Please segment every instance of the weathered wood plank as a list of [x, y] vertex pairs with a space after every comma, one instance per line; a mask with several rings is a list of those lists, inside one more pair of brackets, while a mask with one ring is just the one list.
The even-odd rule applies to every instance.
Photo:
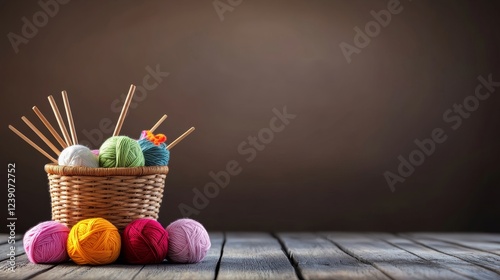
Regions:
[[0, 244], [6, 243], [8, 240], [9, 234], [0, 233]]
[[[26, 279], [32, 277], [37, 274], [51, 269], [56, 265], [38, 264], [34, 264], [30, 262], [25, 254], [23, 254], [16, 258], [16, 267], [14, 272], [9, 270], [9, 265], [7, 261], [2, 261], [0, 268], [0, 279], [4, 280], [11, 279]], [[50, 279], [56, 279], [54, 278], [47, 278]]]
[[[425, 237], [430, 239], [434, 239], [447, 242], [453, 244], [470, 248], [492, 253], [500, 256], [500, 244], [493, 240], [494, 235], [489, 235], [485, 236], [485, 240], [481, 239], [484, 234], [479, 235], [471, 234], [458, 234], [432, 233], [412, 233], [412, 236], [417, 237]], [[494, 241], [487, 241], [492, 240]], [[500, 240], [500, 234], [499, 237]]]
[[14, 253], [15, 251], [15, 256], [20, 256], [18, 255], [24, 254], [23, 241], [22, 239], [16, 239], [14, 244], [5, 243], [1, 245], [0, 246], [0, 261], [3, 261], [9, 259], [10, 257], [11, 250], [11, 246], [15, 247]]
[[446, 242], [434, 239], [427, 238], [423, 236], [415, 236], [412, 234], [402, 234], [400, 235], [422, 245], [429, 247], [435, 250], [449, 255], [454, 256], [463, 260], [480, 266], [491, 270], [496, 272], [496, 273], [500, 274], [500, 256], [490, 253], [464, 247], [460, 247]]
[[101, 266], [79, 265], [72, 262], [66, 262], [59, 265], [30, 279], [39, 279], [37, 280], [46, 279], [66, 279], [70, 280], [79, 279], [132, 279], [140, 271], [143, 266], [141, 265], [130, 265], [119, 263], [115, 263]]
[[474, 241], [489, 242], [500, 243], [500, 234], [492, 233], [471, 233], [449, 232], [443, 233], [427, 232], [416, 232], [407, 234], [416, 234], [430, 236], [441, 237], [449, 239], [459, 240], [466, 241]]
[[371, 237], [367, 235], [351, 233], [326, 233], [327, 238], [339, 246], [344, 251], [360, 260], [371, 264], [392, 278], [397, 279], [469, 279], [444, 267], [439, 264], [432, 262], [389, 244], [382, 240]]
[[378, 238], [381, 238], [387, 242], [397, 247], [407, 251], [434, 263], [438, 263], [447, 268], [464, 276], [474, 279], [498, 279], [499, 275], [496, 273], [479, 266], [470, 263], [453, 256], [447, 255], [421, 245], [412, 241], [411, 240], [390, 234], [385, 234], [383, 235], [377, 235]]
[[224, 242], [224, 237], [222, 233], [211, 233], [209, 234], [211, 241], [211, 248], [202, 262], [195, 264], [172, 264], [166, 263], [155, 265], [147, 265], [136, 275], [134, 279], [159, 279], [163, 280], [170, 279], [215, 279], [216, 273], [216, 268], [221, 255], [223, 242]]
[[266, 233], [226, 233], [226, 242], [224, 248], [217, 279], [298, 279], [294, 269], [277, 239]]
[[288, 253], [301, 273], [302, 278], [307, 279], [390, 279], [376, 268], [371, 265], [363, 263], [342, 251], [332, 243], [324, 238], [312, 233], [279, 233], [277, 235], [286, 248]]
[[[0, 234], [0, 245], [4, 244], [8, 242], [9, 238], [10, 235], [8, 234]], [[22, 239], [23, 235], [18, 235], [20, 234], [16, 235], [15, 236], [15, 240], [17, 240]]]

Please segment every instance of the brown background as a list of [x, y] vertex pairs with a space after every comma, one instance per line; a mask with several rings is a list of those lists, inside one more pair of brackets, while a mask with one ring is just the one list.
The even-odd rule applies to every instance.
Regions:
[[[499, 1], [400, 1], [404, 9], [358, 54], [353, 55], [351, 64], [347, 63], [339, 47], [340, 42], [353, 43], [355, 25], [363, 28], [372, 18], [369, 11], [386, 9], [388, 1], [253, 1], [245, 0], [220, 20], [211, 1], [73, 1], [60, 7], [60, 11], [15, 53], [7, 37], [9, 31], [20, 35], [24, 16], [31, 20], [34, 13], [42, 9], [36, 1], [1, 1], [0, 79], [2, 154], [5, 169], [8, 162], [16, 162], [18, 231], [25, 230], [39, 222], [50, 219], [50, 199], [43, 165], [48, 161], [10, 132], [6, 124], [12, 124], [42, 145], [20, 118], [24, 114], [39, 127], [44, 128], [30, 109], [35, 104], [56, 124], [46, 97], [53, 94], [61, 105], [60, 90], [68, 90], [80, 141], [85, 139], [82, 131], [96, 129], [103, 118], [118, 119], [111, 105], [115, 99], [127, 93], [130, 83], [141, 85], [147, 66], [169, 72], [169, 76], [131, 109], [122, 130], [122, 134], [137, 137], [141, 130], [150, 128], [164, 112], [170, 116], [160, 130], [172, 140], [192, 125], [198, 130], [173, 150], [160, 221], [165, 225], [182, 215], [177, 207], [181, 203], [192, 204], [193, 188], [201, 189], [210, 181], [209, 172], [223, 170], [228, 160], [238, 160], [243, 169], [199, 215], [192, 215], [210, 230], [368, 230], [376, 231], [451, 230], [499, 231], [499, 192], [500, 88], [454, 131], [441, 117], [445, 111], [474, 92], [478, 76], [492, 74], [493, 80], [500, 81]], [[386, 170], [396, 172], [399, 154], [406, 157], [415, 147], [413, 140], [427, 138], [436, 127], [443, 128], [449, 138], [403, 183], [397, 183], [395, 192], [391, 192], [383, 176]], [[237, 150], [238, 144], [268, 125], [273, 109], [284, 107], [298, 116], [249, 164]], [[5, 189], [1, 201], [5, 206], [7, 193]], [[2, 209], [0, 217], [5, 221], [6, 211]]]

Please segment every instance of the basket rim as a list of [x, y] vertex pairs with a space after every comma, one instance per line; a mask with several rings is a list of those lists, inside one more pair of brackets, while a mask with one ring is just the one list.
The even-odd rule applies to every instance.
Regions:
[[95, 176], [137, 176], [159, 174], [168, 174], [169, 170], [168, 166], [146, 166], [123, 168], [125, 167], [113, 168], [98, 168], [75, 166], [63, 166], [53, 163], [47, 163], [44, 168], [48, 174], [65, 175]]

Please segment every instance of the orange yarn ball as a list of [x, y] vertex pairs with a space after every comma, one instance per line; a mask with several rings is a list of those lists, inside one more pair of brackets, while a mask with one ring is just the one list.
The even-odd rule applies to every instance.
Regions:
[[67, 244], [67, 249], [69, 257], [76, 263], [81, 265], [85, 264], [98, 265], [108, 264], [113, 262], [120, 256], [121, 242], [120, 235], [117, 228], [108, 221], [102, 218], [84, 219], [73, 226], [69, 234]]

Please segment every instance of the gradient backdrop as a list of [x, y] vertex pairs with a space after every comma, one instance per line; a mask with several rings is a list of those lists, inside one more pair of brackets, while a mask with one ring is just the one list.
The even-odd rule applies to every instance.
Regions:
[[[35, 104], [56, 125], [46, 96], [53, 95], [62, 107], [61, 90], [68, 91], [79, 139], [95, 148], [113, 132], [102, 132], [99, 123], [116, 122], [122, 102], [131, 83], [141, 86], [150, 69], [165, 72], [161, 78], [148, 80], [155, 88], [137, 94], [122, 129], [122, 134], [137, 137], [142, 129], [149, 129], [165, 112], [169, 117], [157, 132], [165, 132], [171, 141], [193, 125], [197, 130], [173, 149], [160, 220], [164, 225], [182, 216], [179, 204], [193, 205], [194, 189], [200, 190], [213, 180], [208, 173], [224, 170], [229, 161], [236, 160], [243, 169], [194, 217], [211, 230], [256, 230], [499, 231], [500, 87], [469, 114], [454, 131], [459, 114], [451, 112], [447, 123], [442, 114], [475, 93], [479, 75], [500, 82], [500, 6], [498, 1], [400, 1], [398, 14], [392, 14], [390, 22], [379, 30], [373, 25], [371, 42], [357, 42], [362, 45], [347, 61], [340, 47], [342, 42], [355, 46], [356, 26], [363, 30], [374, 18], [370, 11], [386, 10], [391, 1], [209, 1], [74, 1], [58, 5], [58, 9], [46, 22], [39, 12], [39, 28], [14, 49], [8, 34], [23, 36], [23, 16], [30, 22], [42, 8], [37, 1], [0, 1], [0, 47], [1, 153], [5, 170], [9, 161], [16, 164], [17, 231], [21, 232], [51, 217], [47, 178], [43, 168], [47, 160], [8, 130], [7, 125], [12, 124], [46, 149], [50, 151], [20, 119], [23, 114], [49, 135], [31, 109]], [[416, 148], [415, 139], [429, 138], [434, 128], [442, 128], [447, 137], [404, 182], [397, 182], [393, 193], [384, 177], [384, 171], [398, 173], [399, 154], [406, 158]], [[282, 111], [284, 106], [289, 113], [297, 116], [248, 162], [250, 155], [237, 151], [242, 142], [265, 131], [274, 115], [273, 108]], [[8, 191], [4, 190], [1, 205], [6, 205]], [[0, 218], [5, 221], [7, 210], [2, 208]]]

